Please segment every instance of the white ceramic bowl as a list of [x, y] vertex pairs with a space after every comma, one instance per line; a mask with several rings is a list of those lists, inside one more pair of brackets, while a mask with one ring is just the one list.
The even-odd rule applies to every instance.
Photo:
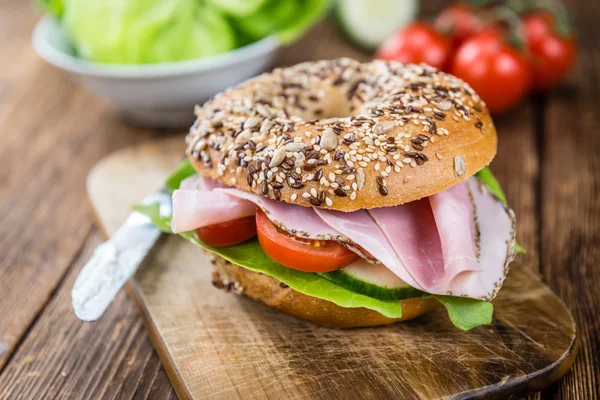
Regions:
[[200, 59], [176, 62], [142, 65], [107, 64], [87, 61], [74, 56], [70, 42], [58, 24], [50, 18], [44, 17], [39, 21], [34, 30], [32, 38], [33, 47], [39, 56], [49, 63], [59, 68], [70, 72], [94, 93], [111, 101], [128, 121], [146, 126], [161, 127], [181, 127], [189, 124], [194, 120], [193, 110], [194, 104], [202, 104], [213, 95], [262, 72], [269, 68], [279, 47], [277, 39], [269, 37], [233, 51]]

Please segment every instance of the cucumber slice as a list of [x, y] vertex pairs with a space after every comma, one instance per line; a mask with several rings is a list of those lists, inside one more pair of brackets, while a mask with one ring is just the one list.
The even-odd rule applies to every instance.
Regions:
[[335, 14], [338, 24], [342, 30], [354, 43], [363, 48], [373, 50], [386, 38], [399, 28], [414, 20], [418, 12], [418, 0], [338, 0], [337, 6], [335, 10]]
[[209, 3], [223, 12], [232, 16], [239, 17], [243, 17], [251, 14], [259, 9], [267, 0], [209, 0]]
[[401, 300], [410, 298], [421, 297], [424, 293], [410, 286], [398, 277], [386, 267], [380, 264], [370, 264], [362, 259], [340, 270], [327, 273], [321, 273], [320, 275], [351, 291], [381, 300]]

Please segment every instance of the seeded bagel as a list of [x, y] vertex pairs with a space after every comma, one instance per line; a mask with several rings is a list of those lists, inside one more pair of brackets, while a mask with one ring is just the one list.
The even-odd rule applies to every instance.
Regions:
[[242, 267], [235, 265], [216, 255], [206, 252], [214, 263], [213, 285], [221, 289], [241, 294], [263, 303], [280, 311], [322, 326], [333, 328], [351, 328], [386, 325], [415, 318], [441, 305], [433, 298], [426, 299], [420, 298], [407, 299], [400, 302], [402, 306], [402, 318], [388, 318], [376, 311], [364, 308], [345, 308], [328, 301], [306, 295], [296, 291], [272, 277], [248, 270]]
[[201, 175], [240, 189], [301, 206], [318, 207], [348, 212], [360, 209], [404, 204], [440, 192], [468, 178], [491, 162], [497, 150], [496, 131], [486, 106], [475, 92], [463, 81], [425, 65], [412, 65], [377, 60], [366, 63], [344, 59], [302, 63], [288, 68], [279, 68], [249, 80], [216, 96], [196, 110], [197, 119], [186, 138], [188, 157]]

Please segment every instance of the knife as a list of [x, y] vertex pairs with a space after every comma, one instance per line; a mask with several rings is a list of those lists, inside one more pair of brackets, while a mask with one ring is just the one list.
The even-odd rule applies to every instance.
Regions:
[[[77, 317], [82, 320], [88, 322], [94, 321], [101, 317], [116, 295], [124, 285], [133, 275], [147, 254], [154, 245], [162, 233], [157, 227], [152, 224], [150, 218], [138, 212], [133, 211], [125, 222], [109, 240], [99, 245], [90, 259], [83, 267], [76, 279], [71, 293], [73, 309]], [[170, 215], [172, 207], [170, 195], [163, 191], [151, 193], [143, 199], [142, 204], [160, 204], [160, 215]]]

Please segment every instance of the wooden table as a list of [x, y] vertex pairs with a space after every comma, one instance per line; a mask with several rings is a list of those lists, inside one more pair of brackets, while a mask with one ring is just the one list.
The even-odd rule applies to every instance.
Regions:
[[[71, 312], [70, 291], [76, 274], [102, 239], [86, 196], [85, 181], [89, 169], [105, 155], [117, 149], [155, 137], [183, 134], [131, 127], [122, 123], [108, 104], [89, 94], [65, 75], [38, 60], [30, 45], [30, 35], [37, 16], [29, 1], [3, 0], [0, 7], [0, 138], [0, 398], [175, 398], [176, 396], [129, 297], [122, 292], [102, 320], [93, 324], [80, 323]], [[566, 376], [543, 393], [533, 394], [531, 398], [595, 399], [600, 387], [600, 178], [599, 172], [600, 76], [600, 10], [595, 1], [571, 0], [569, 4], [580, 45], [579, 63], [567, 84], [548, 95], [526, 100], [516, 110], [496, 120], [501, 144], [493, 166], [518, 217], [518, 240], [529, 250], [522, 264], [539, 272], [548, 285], [567, 303], [576, 318], [582, 345], [578, 358]], [[278, 64], [290, 64], [314, 57], [329, 58], [348, 56], [364, 59], [369, 56], [349, 48], [331, 25], [323, 22], [298, 44], [282, 52]], [[438, 5], [427, 2], [427, 11], [435, 10]]]

